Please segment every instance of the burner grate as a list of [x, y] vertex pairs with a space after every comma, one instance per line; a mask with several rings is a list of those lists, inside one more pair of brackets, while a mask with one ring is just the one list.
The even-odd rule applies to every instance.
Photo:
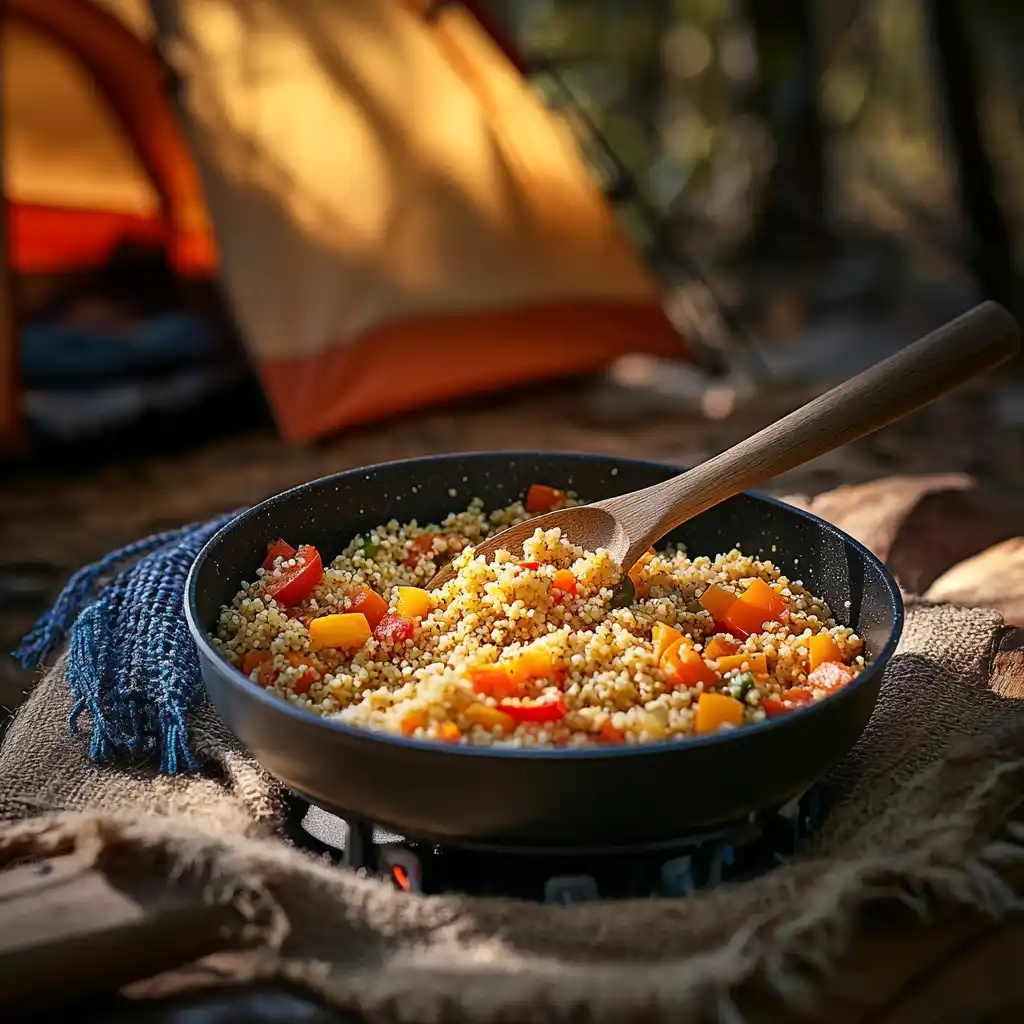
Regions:
[[310, 805], [301, 825], [307, 834], [330, 851], [333, 860], [353, 869], [390, 878], [399, 889], [430, 894], [450, 892], [519, 898], [564, 904], [591, 900], [659, 897], [680, 898], [728, 881], [737, 881], [767, 872], [795, 853], [802, 841], [819, 829], [824, 814], [820, 791], [815, 788], [767, 815], [756, 816], [737, 825], [643, 846], [594, 849], [527, 849], [496, 846], [443, 846], [407, 839], [371, 824], [342, 818]]

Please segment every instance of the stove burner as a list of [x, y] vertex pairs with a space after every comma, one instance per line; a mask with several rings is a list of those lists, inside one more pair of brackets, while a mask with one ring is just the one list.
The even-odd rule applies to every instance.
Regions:
[[478, 844], [443, 846], [407, 839], [359, 819], [346, 820], [310, 804], [302, 822], [303, 831], [334, 861], [363, 873], [390, 878], [398, 889], [432, 894], [449, 892], [510, 897], [564, 904], [609, 898], [682, 897], [724, 882], [740, 880], [764, 873], [795, 852], [799, 843], [819, 828], [824, 813], [819, 790], [813, 788], [777, 810], [733, 825], [656, 843], [584, 849], [507, 847]]

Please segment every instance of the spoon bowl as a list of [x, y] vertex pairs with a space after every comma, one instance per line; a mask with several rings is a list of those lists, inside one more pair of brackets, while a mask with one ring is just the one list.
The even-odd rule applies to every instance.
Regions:
[[[500, 548], [521, 554], [524, 542], [533, 536], [536, 530], [561, 529], [563, 535], [575, 543], [583, 545], [588, 551], [607, 550], [620, 565], [630, 551], [630, 539], [613, 512], [606, 509], [601, 502], [544, 513], [509, 528], [481, 542], [474, 549], [474, 556], [486, 555], [489, 560]], [[427, 589], [437, 589], [457, 574], [450, 561], [430, 581]]]

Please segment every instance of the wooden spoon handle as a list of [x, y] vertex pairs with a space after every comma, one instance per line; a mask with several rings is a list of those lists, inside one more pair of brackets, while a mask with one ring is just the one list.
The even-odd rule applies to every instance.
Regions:
[[926, 405], [961, 384], [1012, 357], [1018, 352], [1020, 331], [1015, 319], [1000, 305], [986, 301], [867, 370], [845, 382], [722, 453], [676, 478], [625, 498], [646, 498], [623, 507], [615, 498], [616, 513], [631, 539], [631, 555], [641, 552], [675, 526], [738, 493], [874, 431]]

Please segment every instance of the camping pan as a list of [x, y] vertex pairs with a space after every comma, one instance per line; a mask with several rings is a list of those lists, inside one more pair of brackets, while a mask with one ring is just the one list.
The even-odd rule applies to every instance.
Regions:
[[210, 699], [228, 726], [268, 771], [299, 796], [341, 817], [371, 822], [411, 838], [466, 845], [487, 844], [522, 847], [587, 847], [659, 842], [777, 807], [818, 781], [856, 742], [872, 713], [885, 664], [892, 654], [902, 626], [902, 602], [896, 585], [877, 557], [829, 523], [774, 499], [750, 493], [737, 495], [678, 528], [666, 540], [684, 543], [689, 553], [714, 555], [737, 546], [745, 553], [768, 559], [827, 601], [838, 621], [853, 627], [865, 642], [866, 669], [852, 683], [808, 709], [735, 730], [662, 743], [573, 749], [492, 748], [422, 741], [354, 727], [301, 710], [265, 692], [218, 655], [207, 640], [221, 609], [264, 558], [268, 540], [281, 536], [313, 545], [329, 556], [343, 548], [353, 535], [390, 520], [436, 523], [478, 496], [488, 509], [507, 506], [537, 481], [571, 490], [585, 500], [597, 500], [664, 481], [679, 472], [679, 467], [599, 456], [508, 452], [431, 457], [355, 470], [313, 481], [268, 499], [229, 522], [207, 543], [190, 572], [185, 606]]

